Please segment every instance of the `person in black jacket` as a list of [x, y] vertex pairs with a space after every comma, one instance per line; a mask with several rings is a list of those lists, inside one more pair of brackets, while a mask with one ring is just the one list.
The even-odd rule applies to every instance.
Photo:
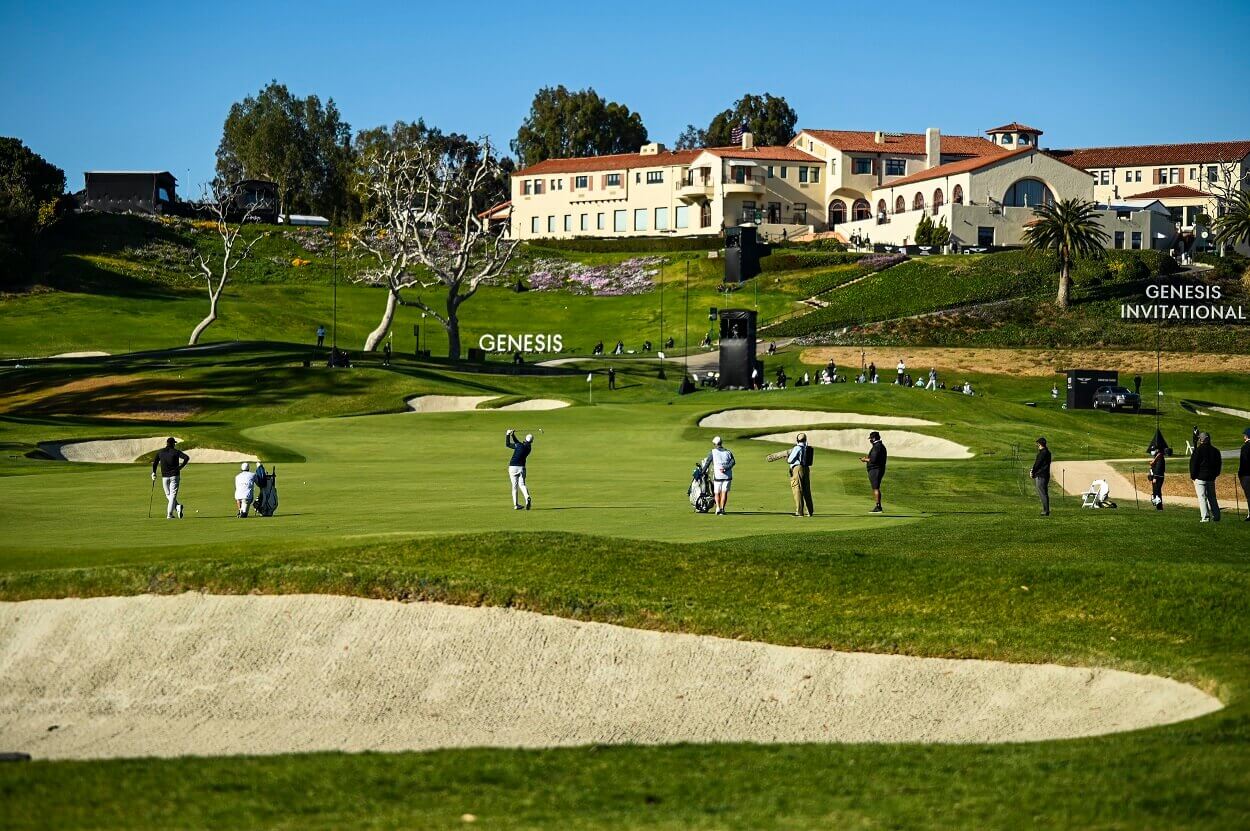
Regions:
[[177, 499], [180, 482], [180, 473], [191, 460], [185, 453], [175, 447], [176, 439], [169, 437], [166, 446], [158, 452], [152, 462], [151, 473], [152, 482], [156, 481], [158, 465], [160, 469], [162, 486], [167, 499], [167, 519], [183, 518], [185, 508]]
[[[527, 434], [523, 441], [517, 438], [515, 430], [509, 428], [505, 435], [505, 445], [512, 453], [508, 468], [514, 510], [530, 510], [532, 505], [531, 497], [526, 482], [527, 460], [532, 450], [533, 438], [532, 434]], [[524, 505], [519, 504], [518, 493], [524, 498]]]
[[1051, 469], [1052, 455], [1048, 448], [1047, 440], [1043, 437], [1039, 437], [1036, 441], [1038, 452], [1031, 470], [1030, 475], [1034, 482], [1041, 505], [1041, 516], [1050, 516], [1049, 486], [1051, 475]]
[[865, 463], [868, 477], [875, 500], [875, 505], [871, 512], [878, 513], [882, 512], [881, 482], [885, 473], [887, 461], [887, 450], [881, 439], [880, 432], [872, 431], [869, 435], [871, 447], [867, 456], [861, 458], [861, 462]]
[[1250, 426], [1243, 431], [1243, 444], [1240, 451], [1239, 467], [1237, 475], [1247, 502], [1247, 515], [1243, 521], [1250, 521]]
[[1151, 502], [1157, 511], [1163, 511], [1163, 500], [1162, 491], [1166, 473], [1166, 457], [1164, 447], [1155, 445], [1152, 449], [1153, 453], [1148, 475], [1152, 490]]
[[1190, 477], [1194, 484], [1200, 508], [1201, 522], [1220, 522], [1220, 511], [1216, 490], [1216, 481], [1222, 470], [1222, 458], [1219, 450], [1212, 445], [1209, 433], [1204, 432], [1199, 435], [1196, 447], [1190, 458]]

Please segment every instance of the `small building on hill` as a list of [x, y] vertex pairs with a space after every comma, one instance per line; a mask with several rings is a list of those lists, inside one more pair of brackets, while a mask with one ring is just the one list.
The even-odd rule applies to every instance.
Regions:
[[278, 187], [275, 182], [264, 180], [250, 179], [238, 182], [234, 187], [234, 193], [227, 211], [228, 218], [233, 221], [240, 221], [250, 209], [252, 221], [274, 224], [278, 222], [279, 212]]
[[81, 204], [84, 208], [105, 212], [133, 212], [155, 214], [168, 213], [177, 201], [176, 190], [177, 179], [168, 171], [86, 171], [85, 175], [85, 194]]

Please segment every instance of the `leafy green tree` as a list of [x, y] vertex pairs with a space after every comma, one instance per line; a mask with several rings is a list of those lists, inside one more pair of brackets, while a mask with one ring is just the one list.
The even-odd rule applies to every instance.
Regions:
[[1074, 197], [1052, 204], [1040, 204], [1033, 211], [1035, 218], [1023, 234], [1027, 248], [1035, 250], [1052, 250], [1057, 253], [1060, 263], [1060, 276], [1056, 305], [1062, 309], [1068, 308], [1070, 302], [1072, 266], [1075, 260], [1082, 257], [1098, 258], [1104, 255], [1109, 236], [1102, 228], [1095, 203]]
[[554, 88], [544, 86], [534, 97], [530, 111], [511, 144], [511, 149], [523, 166], [529, 166], [550, 158], [636, 152], [649, 137], [640, 115], [621, 104], [605, 100], [591, 88], [571, 92], [562, 85]]
[[1250, 192], [1243, 191], [1225, 202], [1223, 214], [1214, 220], [1213, 228], [1216, 240], [1225, 246], [1234, 247], [1242, 243], [1250, 243]]
[[923, 214], [918, 224], [914, 236], [914, 241], [917, 246], [927, 246], [932, 245], [932, 238], [934, 226], [929, 216]]
[[0, 137], [0, 275], [7, 281], [20, 273], [40, 231], [55, 222], [65, 211], [68, 198], [64, 196], [66, 182], [64, 172], [32, 151], [17, 138]]
[[942, 247], [950, 243], [950, 231], [946, 223], [945, 217], [942, 217], [937, 225], [933, 226], [930, 236], [931, 241], [931, 245]]
[[679, 150], [690, 149], [698, 149], [707, 146], [706, 134], [704, 130], [697, 128], [692, 124], [688, 124], [676, 140], [674, 147]]
[[734, 127], [742, 123], [753, 134], [755, 145], [784, 145], [794, 137], [797, 120], [797, 114], [784, 98], [766, 93], [762, 96], [746, 94], [729, 109], [724, 110], [713, 118], [704, 134], [705, 146], [727, 146], [733, 143], [731, 134]]
[[267, 179], [278, 184], [279, 212], [284, 215], [297, 211], [308, 210], [334, 218], [340, 217], [346, 208], [351, 165], [350, 125], [343, 121], [332, 99], [323, 104], [315, 94], [302, 99], [292, 95], [285, 85], [272, 81], [255, 96], [250, 96], [232, 106], [225, 120], [217, 154], [217, 175], [227, 186], [247, 178]]

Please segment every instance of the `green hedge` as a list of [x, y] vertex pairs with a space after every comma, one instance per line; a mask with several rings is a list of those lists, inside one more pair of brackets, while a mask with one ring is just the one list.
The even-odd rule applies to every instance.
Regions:
[[1153, 250], [1109, 250], [1103, 258], [1081, 259], [1073, 268], [1073, 282], [1079, 286], [1115, 285], [1138, 281], [1152, 276], [1169, 275], [1177, 272], [1179, 267], [1173, 258], [1165, 252]]
[[847, 251], [846, 245], [832, 236], [808, 241], [797, 242], [792, 240], [785, 240], [773, 243], [774, 249], [783, 249], [789, 251]]
[[550, 250], [591, 253], [643, 253], [717, 250], [723, 248], [723, 239], [717, 235], [689, 237], [648, 237], [605, 239], [586, 238], [564, 239], [537, 239], [527, 244], [537, 248]]
[[760, 260], [761, 273], [767, 273], [825, 267], [839, 265], [853, 264], [861, 258], [863, 254], [832, 251], [796, 251], [792, 249], [777, 250]]

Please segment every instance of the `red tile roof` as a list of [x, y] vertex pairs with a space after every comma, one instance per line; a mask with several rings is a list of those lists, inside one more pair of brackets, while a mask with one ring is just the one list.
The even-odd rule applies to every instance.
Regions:
[[[938, 166], [912, 174], [891, 182], [884, 182], [879, 188], [893, 187], [971, 171], [995, 164], [1017, 157], [1033, 153], [1038, 153], [1049, 156], [1050, 154], [1031, 146], [1012, 151], [1008, 151], [996, 156], [987, 156], [970, 158]], [[1056, 160], [1068, 164], [1062, 158]]]
[[1238, 161], [1250, 154], [1250, 140], [1236, 141], [1085, 148], [1048, 151], [1053, 155], [1083, 169], [1137, 166], [1193, 164]]
[[544, 174], [575, 173], [623, 170], [637, 168], [648, 168], [687, 164], [701, 153], [701, 149], [671, 151], [667, 150], [656, 154], [645, 155], [638, 153], [616, 154], [598, 156], [548, 159], [531, 166], [514, 171], [512, 177]]
[[1206, 198], [1210, 195], [1186, 185], [1170, 185], [1148, 192], [1122, 197], [1124, 199], [1157, 199]]
[[487, 218], [496, 218], [502, 215], [506, 215], [510, 213], [512, 204], [510, 199], [499, 203], [477, 214], [478, 219]]
[[1012, 123], [993, 128], [986, 131], [986, 134], [1008, 132], [1024, 132], [1033, 133], [1039, 135], [1043, 134], [1042, 130], [1023, 125], [1018, 122], [1012, 122]]
[[[916, 133], [885, 133], [883, 145], [876, 143], [874, 131], [851, 131], [806, 129], [801, 131], [844, 152], [891, 152], [906, 155], [925, 155], [925, 135]], [[940, 141], [942, 154], [949, 155], [985, 156], [998, 155], [1007, 152], [994, 143], [981, 136], [942, 135]]]
[[756, 147], [745, 150], [739, 147], [721, 147], [706, 148], [706, 151], [716, 156], [734, 159], [757, 159], [773, 161], [789, 161], [812, 162], [823, 165], [823, 160], [795, 147], [789, 146], [770, 146]]

